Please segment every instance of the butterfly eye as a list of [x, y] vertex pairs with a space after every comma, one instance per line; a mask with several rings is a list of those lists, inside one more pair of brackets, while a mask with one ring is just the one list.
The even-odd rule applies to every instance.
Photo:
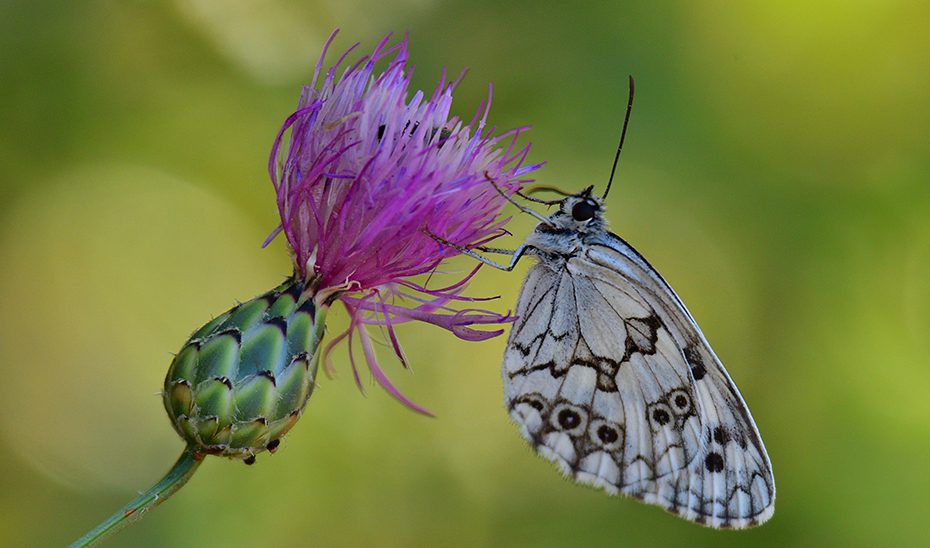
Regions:
[[597, 204], [589, 200], [584, 200], [575, 204], [572, 209], [572, 216], [575, 221], [582, 222], [587, 221], [593, 218], [598, 208]]

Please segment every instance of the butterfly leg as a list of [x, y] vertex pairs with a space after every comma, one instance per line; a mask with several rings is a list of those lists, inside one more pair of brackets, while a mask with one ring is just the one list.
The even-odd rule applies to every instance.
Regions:
[[512, 255], [516, 252], [513, 250], [483, 246], [480, 246], [475, 248], [482, 252], [506, 255]]
[[506, 266], [486, 258], [471, 250], [453, 243], [439, 236], [432, 233], [425, 228], [421, 228], [423, 232], [441, 244], [450, 247], [463, 254], [473, 258], [487, 265], [500, 270], [507, 271], [512, 271], [515, 267], [519, 260], [528, 250], [533, 248], [522, 245], [514, 251], [504, 249], [496, 248], [479, 247], [480, 250], [491, 253], [495, 253], [511, 255], [511, 259]]
[[527, 246], [521, 245], [516, 251], [511, 251], [502, 249], [488, 248], [483, 250], [487, 252], [510, 254], [512, 258], [506, 266], [486, 258], [470, 250], [457, 248], [457, 250], [491, 267], [504, 271], [512, 271], [515, 267], [519, 260], [527, 250]]
[[[494, 180], [486, 170], [484, 173], [486, 179], [501, 196], [516, 207], [521, 211], [534, 217], [546, 225], [551, 225], [552, 223], [550, 220], [533, 210], [526, 207], [516, 201], [510, 196], [506, 194]], [[522, 193], [521, 196], [526, 197]]]

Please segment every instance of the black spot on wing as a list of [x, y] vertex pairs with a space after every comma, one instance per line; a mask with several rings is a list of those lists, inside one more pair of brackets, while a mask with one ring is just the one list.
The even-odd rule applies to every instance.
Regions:
[[569, 408], [564, 408], [559, 411], [557, 418], [558, 423], [561, 428], [565, 430], [570, 430], [574, 429], [580, 425], [582, 420], [580, 415], [576, 410]]
[[706, 456], [705, 461], [705, 466], [708, 471], [712, 473], [720, 473], [724, 468], [724, 462], [723, 458], [720, 454], [715, 452], [711, 452]]
[[703, 379], [707, 372], [707, 370], [702, 357], [697, 349], [693, 346], [687, 346], [684, 350], [684, 354], [690, 368], [692, 376], [696, 381]]
[[663, 426], [668, 423], [672, 419], [669, 413], [664, 407], [657, 408], [653, 410], [651, 417], [657, 426]]
[[603, 444], [607, 445], [612, 444], [618, 440], [620, 435], [617, 427], [613, 425], [603, 424], [597, 429], [596, 434], [599, 441]]

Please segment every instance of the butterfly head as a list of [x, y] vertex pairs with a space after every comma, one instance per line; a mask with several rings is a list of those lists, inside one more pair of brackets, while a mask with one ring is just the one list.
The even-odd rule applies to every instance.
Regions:
[[559, 211], [550, 216], [550, 221], [560, 229], [582, 233], [596, 231], [603, 228], [603, 201], [592, 193], [593, 187], [588, 187], [580, 193], [568, 196], [559, 203]]

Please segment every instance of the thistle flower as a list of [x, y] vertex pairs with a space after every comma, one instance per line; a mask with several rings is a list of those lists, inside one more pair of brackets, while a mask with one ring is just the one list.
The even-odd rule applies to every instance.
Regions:
[[[318, 307], [338, 298], [350, 315], [350, 328], [329, 344], [326, 354], [343, 338], [358, 339], [373, 376], [389, 393], [414, 410], [428, 413], [401, 394], [391, 383], [377, 363], [365, 325], [383, 326], [398, 358], [406, 363], [393, 326], [412, 320], [428, 322], [448, 330], [464, 340], [477, 341], [498, 335], [503, 331], [480, 331], [469, 326], [507, 322], [513, 318], [480, 310], [449, 310], [450, 301], [475, 301], [460, 294], [471, 274], [449, 288], [429, 289], [410, 281], [409, 277], [432, 272], [455, 251], [451, 247], [440, 245], [424, 229], [467, 249], [503, 235], [504, 222], [496, 220], [506, 200], [486, 179], [490, 176], [501, 190], [513, 193], [525, 181], [520, 178], [539, 166], [523, 164], [530, 146], [514, 150], [519, 129], [496, 136], [485, 127], [492, 94], [469, 123], [449, 114], [456, 83], [443, 77], [429, 96], [419, 91], [410, 96], [407, 39], [389, 47], [389, 36], [353, 65], [340, 69], [349, 51], [323, 75], [318, 89], [323, 60], [333, 34], [319, 61], [311, 84], [303, 90], [298, 110], [287, 119], [274, 144], [268, 168], [276, 190], [281, 223], [278, 231], [283, 231], [291, 248], [295, 271], [315, 293]], [[357, 384], [363, 388], [354, 358], [350, 359]], [[291, 135], [286, 152], [281, 147], [288, 129]], [[381, 74], [374, 72], [377, 63], [388, 64]], [[509, 141], [505, 151], [497, 146], [503, 138]]]
[[[351, 346], [357, 340], [374, 379], [398, 400], [418, 412], [429, 413], [399, 393], [379, 366], [367, 328], [373, 326], [384, 331], [397, 357], [405, 363], [394, 325], [411, 321], [428, 322], [468, 341], [480, 341], [503, 332], [475, 329], [476, 325], [508, 323], [513, 317], [477, 309], [456, 309], [453, 304], [481, 300], [462, 294], [478, 267], [448, 287], [430, 288], [412, 278], [434, 272], [458, 249], [478, 247], [507, 232], [498, 216], [507, 199], [501, 195], [517, 191], [537, 165], [524, 165], [529, 147], [515, 148], [520, 128], [495, 136], [486, 123], [492, 94], [468, 122], [450, 114], [452, 93], [459, 81], [447, 81], [445, 74], [429, 96], [420, 91], [410, 95], [407, 40], [389, 46], [390, 35], [354, 64], [342, 68], [354, 46], [323, 74], [323, 61], [335, 34], [326, 43], [310, 85], [303, 89], [297, 110], [288, 117], [273, 144], [269, 167], [282, 223], [268, 238], [285, 233], [295, 268], [284, 284], [235, 307], [196, 330], [169, 365], [162, 398], [171, 423], [188, 445], [178, 461], [162, 480], [75, 543], [78, 547], [94, 543], [137, 519], [182, 487], [208, 454], [255, 462], [256, 453], [277, 450], [281, 439], [298, 420], [313, 390], [320, 359], [346, 338], [356, 383], [363, 387]], [[321, 349], [327, 311], [338, 300], [351, 316], [349, 328]], [[434, 234], [455, 246], [438, 244]]]

